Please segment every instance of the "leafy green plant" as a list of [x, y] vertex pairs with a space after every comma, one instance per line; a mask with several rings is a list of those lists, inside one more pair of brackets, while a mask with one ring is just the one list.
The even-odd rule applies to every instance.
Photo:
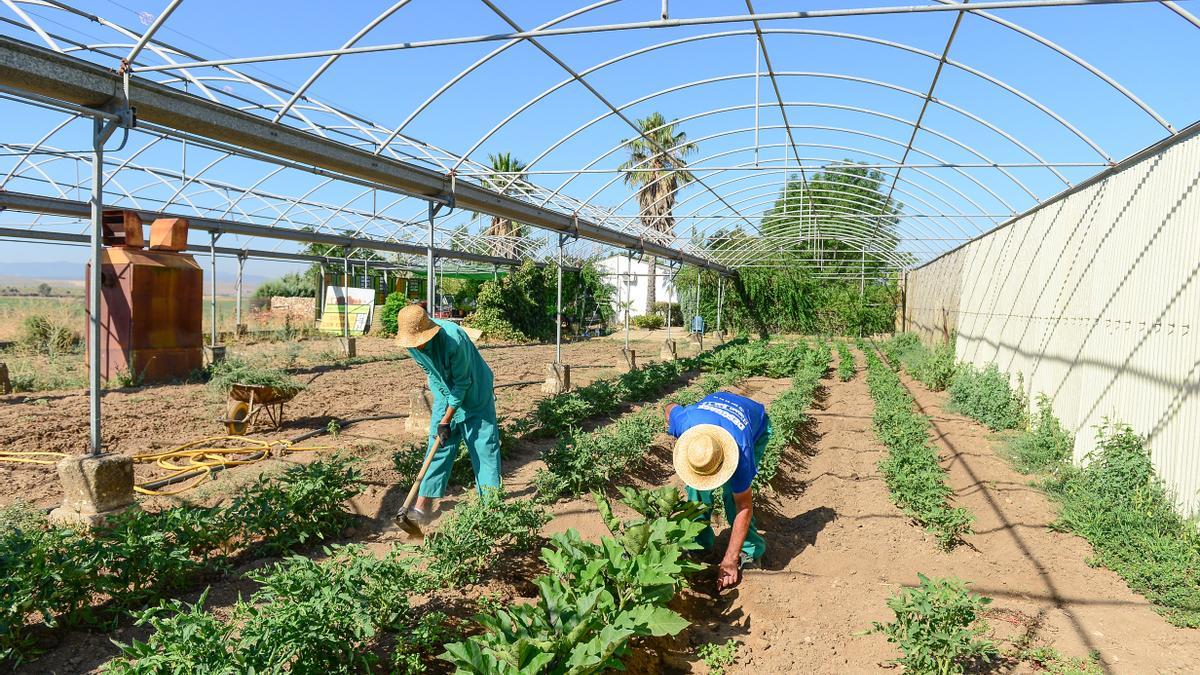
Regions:
[[1021, 650], [1014, 656], [1018, 659], [1033, 664], [1041, 671], [1054, 675], [1105, 675], [1105, 670], [1100, 664], [1098, 652], [1091, 651], [1086, 658], [1078, 658], [1065, 656], [1052, 646], [1040, 646]]
[[1195, 522], [1183, 519], [1174, 508], [1173, 500], [1155, 471], [1143, 439], [1125, 424], [1107, 423], [1097, 430], [1098, 446], [1087, 458], [1083, 469], [1064, 464], [1046, 486], [1060, 506], [1058, 528], [1076, 533], [1088, 540], [1095, 552], [1094, 563], [1111, 569], [1125, 579], [1131, 589], [1145, 596], [1168, 621], [1177, 626], [1200, 627], [1200, 535]]
[[380, 312], [380, 322], [382, 335], [387, 336], [394, 336], [397, 331], [397, 316], [400, 310], [409, 304], [409, 301], [405, 294], [398, 292], [392, 292], [387, 295], [383, 306]]
[[965, 364], [959, 367], [949, 388], [950, 402], [954, 408], [982, 423], [993, 431], [1021, 428], [1024, 424], [1026, 416], [1025, 399], [1019, 389], [1014, 391], [1007, 376], [999, 371], [994, 363], [981, 370]]
[[836, 347], [839, 355], [839, 363], [837, 373], [840, 381], [845, 382], [853, 379], [856, 372], [856, 366], [854, 357], [848, 345], [844, 342], [838, 342]]
[[969, 593], [964, 582], [953, 579], [931, 579], [919, 573], [919, 587], [903, 589], [887, 601], [895, 616], [892, 623], [875, 622], [867, 632], [884, 634], [905, 655], [896, 661], [909, 673], [945, 675], [963, 673], [980, 665], [992, 663], [999, 655], [993, 642], [982, 637], [988, 632], [988, 625], [980, 616], [992, 599]]
[[258, 385], [271, 387], [286, 395], [294, 395], [304, 388], [301, 383], [281, 370], [267, 367], [255, 366], [238, 358], [229, 358], [212, 366], [209, 382], [209, 390], [222, 397], [228, 394], [234, 384]]
[[697, 648], [697, 654], [703, 661], [708, 668], [709, 675], [724, 675], [726, 668], [735, 662], [739, 643], [732, 638], [722, 644], [712, 643], [706, 643]]
[[544, 509], [528, 499], [506, 500], [503, 491], [488, 490], [484, 495], [471, 497], [455, 507], [454, 511], [440, 522], [438, 528], [426, 537], [420, 552], [427, 561], [426, 570], [431, 582], [437, 586], [459, 586], [478, 582], [483, 572], [494, 564], [497, 555], [533, 550], [541, 540], [539, 530], [551, 518]]
[[1025, 474], [1054, 472], [1061, 468], [1070, 460], [1074, 445], [1074, 436], [1065, 429], [1054, 415], [1049, 399], [1043, 395], [1037, 399], [1037, 415], [1031, 420], [1030, 429], [1013, 439], [1007, 449], [1007, 453], [1016, 469]]
[[899, 333], [884, 345], [890, 359], [895, 359], [893, 365], [902, 364], [909, 374], [932, 391], [943, 391], [951, 385], [958, 371], [955, 352], [954, 342], [943, 343], [931, 348], [924, 346], [913, 333]]
[[943, 549], [951, 548], [970, 530], [974, 518], [967, 509], [947, 505], [953, 493], [945, 481], [945, 472], [940, 465], [937, 453], [929, 444], [929, 419], [914, 413], [912, 400], [895, 373], [871, 352], [866, 352], [868, 365], [868, 386], [875, 405], [873, 416], [873, 432], [888, 449], [888, 454], [878, 466], [889, 489], [891, 499], [908, 515], [934, 533]]
[[630, 640], [634, 637], [672, 635], [684, 629], [689, 623], [665, 605], [678, 593], [686, 577], [703, 567], [684, 556], [699, 546], [693, 541], [703, 526], [689, 518], [641, 518], [623, 523], [614, 518], [608, 501], [597, 496], [598, 507], [611, 533], [598, 543], [585, 542], [573, 529], [553, 536], [551, 546], [542, 550], [542, 558], [550, 572], [536, 580], [540, 595], [537, 604], [517, 604], [493, 614], [475, 617], [484, 632], [461, 642], [449, 644], [441, 657], [463, 671], [510, 674], [565, 673], [589, 674], [620, 668]]
[[791, 387], [775, 399], [767, 410], [772, 429], [772, 435], [758, 462], [758, 471], [753, 485], [760, 489], [768, 486], [778, 473], [779, 465], [785, 450], [798, 444], [805, 424], [808, 420], [808, 410], [812, 405], [817, 387], [828, 366], [830, 353], [828, 349], [805, 350], [803, 364], [794, 371]]

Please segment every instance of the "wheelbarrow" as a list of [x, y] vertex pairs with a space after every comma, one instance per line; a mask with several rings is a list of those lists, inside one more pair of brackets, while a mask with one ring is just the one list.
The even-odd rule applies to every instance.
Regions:
[[259, 422], [264, 414], [274, 430], [279, 430], [284, 420], [284, 405], [294, 397], [296, 393], [289, 391], [281, 391], [271, 386], [240, 384], [234, 383], [230, 389], [225, 419], [221, 420], [225, 425], [228, 434], [240, 436], [246, 434], [250, 427]]

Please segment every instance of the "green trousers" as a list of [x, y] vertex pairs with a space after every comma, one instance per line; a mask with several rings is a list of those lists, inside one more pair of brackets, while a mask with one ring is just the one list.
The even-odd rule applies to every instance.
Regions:
[[[715, 534], [711, 526], [711, 512], [714, 490], [702, 491], [687, 487], [686, 492], [687, 499], [692, 502], [699, 502], [709, 507], [709, 515], [701, 516], [699, 520], [706, 520], [707, 527], [697, 536], [696, 540], [707, 552], [713, 548], [715, 540]], [[756, 562], [760, 561], [766, 549], [766, 543], [757, 530], [756, 519], [752, 518], [746, 538], [742, 545], [741, 551]], [[732, 523], [737, 511], [732, 492], [727, 485], [721, 488], [726, 519]], [[764, 432], [756, 445], [755, 450], [756, 461], [760, 460], [770, 435]]]
[[[500, 450], [499, 431], [496, 421], [494, 399], [484, 410], [465, 411], [465, 419], [457, 423], [452, 423], [449, 441], [438, 449], [422, 482], [419, 491], [420, 497], [439, 498], [445, 494], [460, 443], [465, 442], [476, 480], [476, 487], [481, 495], [484, 489], [499, 489], [501, 484], [500, 475]], [[434, 442], [438, 424], [445, 414], [447, 407], [446, 400], [435, 400], [432, 411], [429, 441], [430, 446]]]

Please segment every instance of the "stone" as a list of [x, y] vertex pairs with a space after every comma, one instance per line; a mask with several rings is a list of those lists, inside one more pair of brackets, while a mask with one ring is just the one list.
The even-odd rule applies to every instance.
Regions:
[[226, 355], [226, 347], [223, 345], [205, 345], [203, 348], [203, 363], [206, 367], [214, 365], [225, 361]]
[[630, 372], [637, 369], [636, 354], [636, 350], [622, 348], [622, 363], [620, 368], [622, 372]]
[[661, 347], [659, 356], [662, 361], [677, 360], [678, 356], [676, 341], [672, 339], [665, 339]]
[[51, 512], [49, 518], [55, 523], [93, 527], [102, 526], [107, 517], [122, 512], [134, 504], [134, 475], [132, 458], [126, 455], [107, 453], [65, 458], [58, 463], [57, 468], [64, 495], [63, 504]]
[[428, 436], [432, 413], [432, 394], [423, 384], [420, 388], [414, 390], [410, 398], [410, 410], [404, 426], [406, 432], [410, 434]]
[[349, 358], [354, 358], [356, 355], [356, 337], [340, 337], [338, 340], [340, 350], [344, 357]]
[[570, 366], [565, 364], [557, 363], [547, 364], [547, 378], [542, 387], [542, 392], [551, 395], [563, 393], [570, 390]]
[[12, 394], [12, 387], [8, 368], [5, 363], [0, 363], [0, 395]]

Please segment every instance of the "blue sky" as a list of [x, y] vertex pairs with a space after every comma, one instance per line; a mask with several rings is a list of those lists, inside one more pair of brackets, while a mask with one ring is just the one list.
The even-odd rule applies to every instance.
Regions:
[[[971, 161], [1026, 162], [1032, 158], [1022, 145], [1053, 162], [1099, 162], [1105, 158], [1078, 136], [1086, 136], [1108, 156], [1118, 160], [1169, 133], [1105, 82], [1042, 45], [978, 16], [966, 16], [950, 51], [950, 58], [1000, 80], [1064, 118], [1074, 131], [1020, 97], [957, 67], [945, 68], [910, 161]], [[813, 164], [846, 158], [882, 163], [901, 154], [922, 103], [937, 60], [871, 41], [890, 41], [940, 55], [955, 18], [952, 13], [765, 22], [766, 40], [802, 159]], [[680, 127], [700, 143], [699, 165], [727, 167], [754, 161], [755, 42], [747, 23], [547, 38], [543, 44], [579, 72], [626, 52], [713, 31], [734, 33], [651, 50], [589, 74], [587, 80], [616, 107], [676, 87], [625, 110], [632, 119], [654, 111], [685, 120]], [[579, 84], [566, 85], [481, 142], [500, 121], [565, 78], [564, 70], [528, 43], [502, 53], [452, 88], [412, 121], [404, 133], [458, 154], [479, 145], [470, 158], [485, 162], [488, 153], [507, 151], [528, 162], [561, 141], [533, 169], [614, 168], [624, 157], [606, 152], [633, 132], [611, 114], [562, 141], [608, 109]], [[1197, 29], [1157, 3], [1136, 5], [1000, 10], [994, 14], [1047, 37], [1125, 85], [1178, 129], [1200, 118], [1200, 95], [1193, 84], [1200, 43]], [[160, 34], [161, 39], [208, 58], [284, 53], [337, 47], [392, 3], [240, 2], [185, 0]], [[497, 42], [343, 57], [310, 90], [313, 97], [393, 129], [448, 79], [495, 48]], [[1063, 182], [1046, 169], [964, 169], [962, 173], [944, 169], [904, 169], [895, 193], [913, 215], [1022, 211], [1034, 201], [1063, 189]], [[681, 193], [678, 214], [707, 217], [680, 223], [681, 236], [694, 224], [741, 224], [712, 194], [721, 193], [750, 221], [767, 206], [794, 163], [785, 170], [786, 139], [774, 92], [765, 78], [759, 93], [759, 161], [774, 171], [700, 171], [702, 181]], [[412, 0], [359, 44], [374, 44], [504, 32], [510, 28], [480, 1]], [[345, 186], [324, 186], [301, 172], [282, 172], [261, 185], [280, 197], [299, 196], [371, 212], [396, 199]], [[538, 184], [632, 214], [631, 191], [610, 174], [580, 176], [536, 175]], [[34, 143], [62, 118], [56, 114], [0, 100], [3, 142]], [[912, 218], [901, 229], [922, 249], [948, 248], [945, 239], [971, 236], [992, 221]], [[48, 30], [86, 43], [128, 41], [112, 31], [55, 10], [24, 6]], [[625, 0], [565, 22], [564, 27], [656, 19], [658, 0]], [[148, 167], [197, 172], [214, 157], [193, 147], [185, 164], [179, 144], [161, 142], [135, 159]], [[0, 241], [0, 275], [5, 261], [81, 261], [83, 249]], [[306, 80], [321, 61], [306, 59], [240, 67], [243, 72], [293, 89]], [[75, 5], [132, 29], [143, 30], [137, 12], [156, 13], [167, 3], [99, 0]], [[521, 27], [531, 27], [579, 7], [576, 2], [509, 2], [498, 3]], [[221, 162], [204, 175], [230, 185], [257, 183], [272, 167], [245, 160]], [[744, 14], [745, 4], [731, 0], [672, 1], [673, 17]], [[914, 2], [755, 2], [757, 12], [913, 4]], [[170, 179], [143, 173], [117, 179], [165, 199], [174, 194]], [[87, 145], [87, 125], [75, 123], [52, 138], [54, 147], [73, 150]], [[28, 166], [8, 189], [54, 194]], [[73, 180], [76, 165], [66, 160], [47, 164], [44, 170], [59, 180]], [[408, 199], [387, 212], [399, 219], [413, 218], [421, 209]], [[194, 195], [190, 204], [219, 208], [212, 190]], [[230, 82], [232, 94], [266, 100], [244, 83]], [[275, 274], [289, 266], [252, 262], [254, 274]], [[1097, 168], [1062, 168], [1067, 180], [1076, 182]], [[3, 25], [3, 33], [35, 42], [36, 35]], [[246, 218], [279, 218], [265, 206]], [[0, 176], [7, 174], [15, 159], [0, 156]], [[0, 226], [30, 219], [2, 214]], [[146, 140], [134, 137], [124, 157]], [[1187, 0], [1179, 4], [1195, 13], [1196, 2]]]

